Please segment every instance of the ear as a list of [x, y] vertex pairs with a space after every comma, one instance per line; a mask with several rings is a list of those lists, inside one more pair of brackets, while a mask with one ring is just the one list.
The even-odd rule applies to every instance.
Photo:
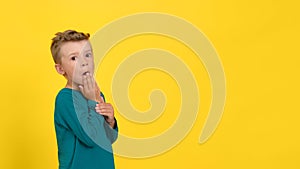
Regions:
[[61, 64], [55, 64], [55, 68], [58, 73], [62, 75], [66, 74], [65, 73], [65, 72]]

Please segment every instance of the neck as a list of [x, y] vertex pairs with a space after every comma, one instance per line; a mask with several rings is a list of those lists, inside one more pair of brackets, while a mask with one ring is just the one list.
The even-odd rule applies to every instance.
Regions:
[[65, 88], [69, 88], [75, 90], [80, 90], [77, 84], [73, 83], [69, 81], [68, 81], [65, 87]]

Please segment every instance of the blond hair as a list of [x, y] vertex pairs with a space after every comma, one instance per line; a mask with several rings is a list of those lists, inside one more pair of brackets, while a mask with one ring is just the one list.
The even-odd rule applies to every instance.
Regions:
[[61, 61], [60, 51], [61, 47], [64, 42], [72, 41], [76, 41], [87, 40], [89, 39], [90, 35], [91, 34], [87, 33], [78, 32], [74, 30], [67, 30], [63, 32], [59, 32], [54, 35], [56, 35], [53, 39], [52, 37], [51, 50], [52, 56], [55, 63], [60, 63]]

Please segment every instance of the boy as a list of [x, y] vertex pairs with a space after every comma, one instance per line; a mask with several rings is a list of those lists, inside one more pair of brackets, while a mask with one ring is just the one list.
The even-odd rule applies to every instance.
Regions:
[[66, 86], [58, 94], [56, 98], [55, 107], [54, 118], [58, 149], [59, 165], [59, 169], [114, 169], [114, 159], [111, 144], [117, 139], [118, 131], [117, 123], [114, 117], [114, 110], [111, 104], [105, 102], [104, 96], [98, 87], [93, 77], [94, 69], [93, 53], [91, 45], [89, 41], [89, 34], [86, 34], [72, 30], [68, 30], [63, 32], [58, 32], [52, 40], [51, 49], [52, 56], [54, 60], [57, 72], [65, 77], [67, 81]]

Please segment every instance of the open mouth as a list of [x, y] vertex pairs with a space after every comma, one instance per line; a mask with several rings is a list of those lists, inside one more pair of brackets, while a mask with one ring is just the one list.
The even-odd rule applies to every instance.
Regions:
[[85, 72], [81, 75], [86, 75], [91, 72], [87, 71]]

